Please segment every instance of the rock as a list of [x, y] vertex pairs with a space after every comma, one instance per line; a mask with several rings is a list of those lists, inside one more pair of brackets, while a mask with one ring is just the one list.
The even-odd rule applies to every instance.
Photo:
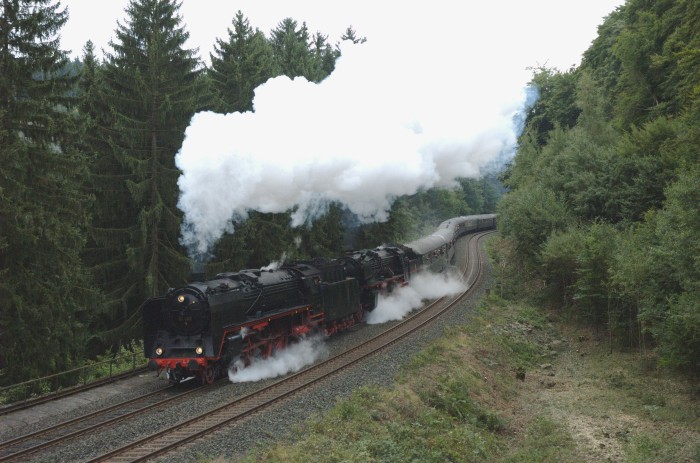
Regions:
[[558, 351], [556, 350], [561, 350], [565, 347], [561, 340], [553, 340], [549, 345], [549, 347], [553, 350]]
[[544, 363], [546, 364], [541, 364], [540, 367], [543, 370], [551, 370], [553, 367], [554, 366], [550, 363]]

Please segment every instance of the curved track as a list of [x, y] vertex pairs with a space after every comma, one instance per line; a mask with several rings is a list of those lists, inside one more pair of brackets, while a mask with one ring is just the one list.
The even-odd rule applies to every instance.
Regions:
[[480, 239], [494, 231], [469, 235], [467, 265], [463, 275], [467, 288], [465, 292], [455, 297], [439, 299], [417, 313], [366, 342], [331, 358], [280, 380], [260, 390], [225, 404], [204, 414], [185, 421], [98, 457], [94, 461], [109, 461], [122, 462], [145, 461], [167, 453], [180, 446], [215, 432], [223, 427], [239, 421], [279, 402], [379, 352], [415, 332], [452, 309], [464, 298], [470, 295], [482, 275], [483, 257], [479, 247]]

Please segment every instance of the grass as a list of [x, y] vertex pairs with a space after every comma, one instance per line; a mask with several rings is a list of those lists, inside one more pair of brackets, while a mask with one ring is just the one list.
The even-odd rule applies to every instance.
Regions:
[[126, 372], [145, 365], [145, 360], [143, 356], [143, 341], [134, 341], [131, 348], [122, 346], [116, 354], [110, 352], [100, 355], [96, 359], [86, 361], [83, 366], [67, 371], [36, 379], [14, 387], [8, 387], [0, 393], [0, 406], [59, 391], [66, 387], [89, 383]]

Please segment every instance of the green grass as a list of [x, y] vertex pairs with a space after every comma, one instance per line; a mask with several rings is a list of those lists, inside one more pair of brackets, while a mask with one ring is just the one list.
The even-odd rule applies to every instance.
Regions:
[[9, 388], [0, 393], [0, 404], [9, 404], [42, 395], [59, 391], [64, 388], [92, 382], [100, 379], [117, 375], [145, 365], [146, 361], [143, 355], [143, 341], [134, 341], [131, 348], [122, 346], [117, 354], [109, 352], [99, 356], [95, 359], [86, 361], [83, 366], [64, 372], [60, 372], [45, 378], [40, 378], [19, 386]]
[[525, 430], [524, 437], [510, 452], [498, 461], [502, 463], [549, 463], [579, 462], [584, 460], [577, 450], [574, 440], [561, 424], [545, 416], [536, 416]]

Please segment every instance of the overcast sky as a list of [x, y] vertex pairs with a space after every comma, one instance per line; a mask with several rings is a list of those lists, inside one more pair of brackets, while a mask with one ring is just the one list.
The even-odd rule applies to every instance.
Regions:
[[[190, 36], [189, 48], [199, 48], [201, 58], [206, 61], [217, 38], [227, 38], [227, 31], [236, 12], [240, 10], [250, 19], [251, 25], [268, 34], [283, 18], [290, 17], [301, 23], [305, 21], [312, 32], [319, 31], [329, 36], [332, 43], [336, 42], [348, 26], [352, 25], [359, 34], [376, 41], [383, 37], [399, 43], [407, 27], [420, 35], [431, 35], [434, 30], [459, 29], [474, 46], [488, 50], [495, 46], [498, 54], [491, 58], [511, 61], [514, 66], [533, 66], [544, 64], [564, 70], [580, 62], [581, 53], [588, 47], [604, 17], [625, 1], [621, 0], [522, 0], [480, 1], [466, 0], [415, 2], [360, 0], [337, 2], [325, 0], [182, 0], [181, 14]], [[62, 0], [62, 5], [69, 7], [70, 19], [61, 32], [63, 48], [72, 51], [72, 56], [80, 56], [86, 40], [92, 40], [98, 52], [113, 38], [117, 20], [122, 19], [128, 0]], [[508, 56], [503, 54], [503, 44], [510, 44]], [[409, 26], [415, 18], [417, 26]]]

